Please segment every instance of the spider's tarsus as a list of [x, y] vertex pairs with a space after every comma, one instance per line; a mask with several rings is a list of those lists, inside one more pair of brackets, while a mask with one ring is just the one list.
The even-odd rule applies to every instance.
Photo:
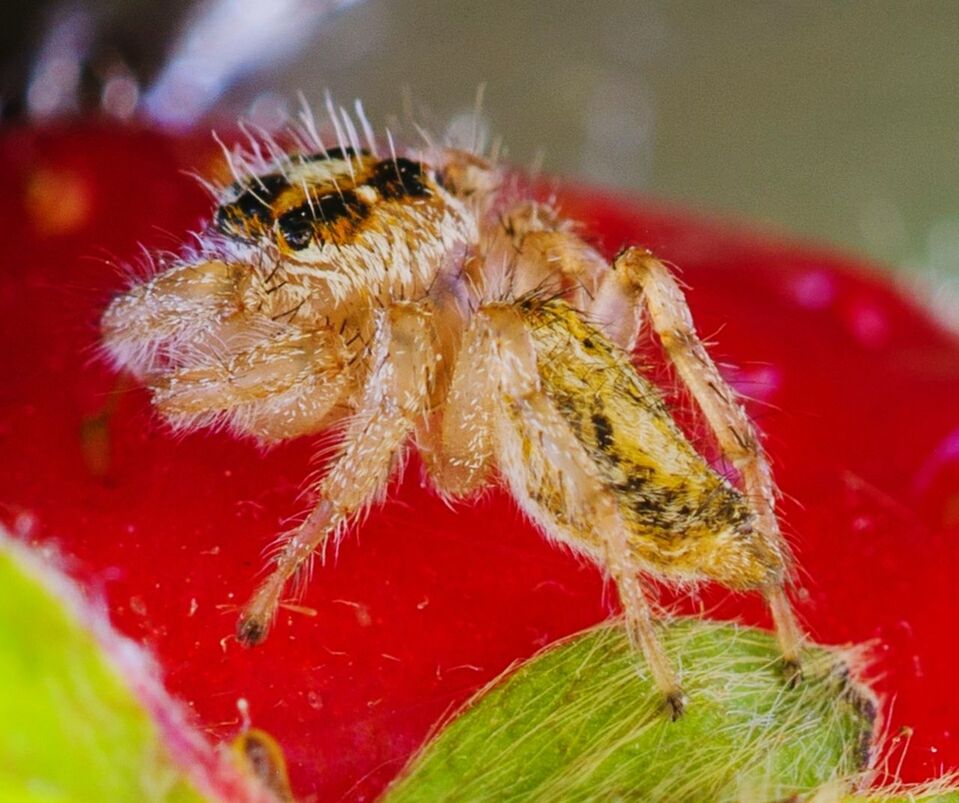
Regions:
[[262, 643], [267, 637], [269, 630], [268, 624], [257, 618], [248, 614], [243, 614], [237, 622], [236, 629], [236, 637], [240, 644], [246, 647], [253, 647]]
[[799, 658], [784, 658], [782, 662], [782, 669], [786, 682], [787, 688], [793, 689], [799, 686], [803, 679], [804, 675], [802, 665]]
[[680, 688], [666, 693], [664, 702], [671, 721], [675, 722], [683, 715], [686, 707], [687, 698]]

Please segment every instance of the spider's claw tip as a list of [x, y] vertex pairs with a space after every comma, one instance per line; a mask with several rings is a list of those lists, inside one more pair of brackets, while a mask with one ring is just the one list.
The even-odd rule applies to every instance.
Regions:
[[684, 713], [686, 706], [687, 698], [681, 689], [675, 689], [665, 695], [665, 706], [669, 714], [671, 721], [677, 721]]
[[803, 679], [804, 675], [802, 665], [798, 658], [783, 658], [782, 668], [787, 687], [793, 689], [799, 686]]
[[261, 644], [266, 638], [269, 630], [268, 625], [261, 620], [248, 614], [243, 614], [237, 622], [236, 631], [236, 637], [240, 644], [246, 647], [252, 647]]

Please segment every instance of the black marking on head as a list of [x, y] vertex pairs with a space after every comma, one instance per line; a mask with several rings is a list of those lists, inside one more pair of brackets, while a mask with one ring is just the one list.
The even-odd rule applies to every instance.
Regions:
[[315, 216], [324, 223], [332, 223], [343, 217], [361, 218], [367, 214], [368, 206], [351, 190], [345, 190], [341, 192], [335, 192], [321, 197], [314, 202], [317, 211]]
[[401, 157], [394, 159], [381, 160], [373, 166], [371, 176], [364, 182], [377, 190], [382, 198], [389, 200], [395, 200], [412, 197], [425, 197], [431, 194], [430, 190], [425, 181], [423, 164]]
[[359, 222], [369, 214], [369, 207], [351, 190], [343, 190], [312, 199], [312, 205], [306, 202], [280, 216], [277, 221], [278, 231], [286, 245], [293, 250], [302, 250], [308, 246], [315, 236], [320, 242], [337, 237], [324, 237], [324, 230], [329, 231], [344, 220]]
[[277, 173], [260, 177], [245, 185], [234, 185], [237, 191], [243, 189], [234, 201], [217, 207], [214, 221], [217, 229], [224, 234], [235, 235], [239, 232], [247, 234], [251, 224], [267, 227], [272, 223], [272, 205], [281, 193], [289, 189], [290, 185], [288, 181], [282, 174]]

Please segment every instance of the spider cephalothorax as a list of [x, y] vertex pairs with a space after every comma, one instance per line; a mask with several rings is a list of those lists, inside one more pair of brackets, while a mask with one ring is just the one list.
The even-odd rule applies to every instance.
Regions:
[[[550, 204], [533, 200], [496, 164], [470, 152], [429, 145], [418, 151], [383, 148], [360, 117], [366, 140], [361, 148], [352, 119], [331, 111], [337, 146], [326, 148], [310, 118], [290, 132], [288, 149], [264, 141], [230, 154], [237, 181], [217, 191], [217, 206], [199, 247], [116, 298], [102, 317], [105, 344], [117, 363], [145, 379], [161, 412], [177, 426], [223, 424], [267, 442], [339, 427], [340, 441], [328, 472], [315, 488], [316, 507], [286, 539], [272, 571], [240, 616], [238, 639], [252, 645], [265, 638], [287, 582], [312, 555], [386, 492], [389, 479], [410, 446], [420, 451], [436, 491], [450, 500], [466, 498], [493, 483], [503, 483], [543, 532], [593, 558], [617, 582], [629, 632], [676, 716], [684, 704], [679, 681], [661, 650], [639, 581], [641, 571], [676, 580], [714, 579], [734, 589], [762, 589], [770, 603], [787, 667], [797, 676], [801, 638], [783, 589], [787, 557], [776, 520], [772, 476], [751, 424], [697, 336], [683, 296], [664, 264], [643, 249], [627, 248], [609, 265]], [[685, 437], [656, 388], [637, 371], [629, 358], [644, 313], [739, 479], [738, 487], [715, 472]]]

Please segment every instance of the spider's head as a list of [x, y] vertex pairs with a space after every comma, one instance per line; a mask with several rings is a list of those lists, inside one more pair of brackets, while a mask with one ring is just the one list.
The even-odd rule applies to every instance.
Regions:
[[423, 164], [404, 157], [381, 159], [364, 150], [334, 148], [321, 153], [293, 156], [281, 171], [256, 176], [230, 186], [214, 214], [214, 226], [222, 235], [245, 242], [276, 247], [284, 257], [301, 262], [322, 262], [330, 257], [325, 247], [340, 248], [354, 244], [375, 221], [379, 212], [388, 204], [414, 205], [437, 194], [438, 186]]

